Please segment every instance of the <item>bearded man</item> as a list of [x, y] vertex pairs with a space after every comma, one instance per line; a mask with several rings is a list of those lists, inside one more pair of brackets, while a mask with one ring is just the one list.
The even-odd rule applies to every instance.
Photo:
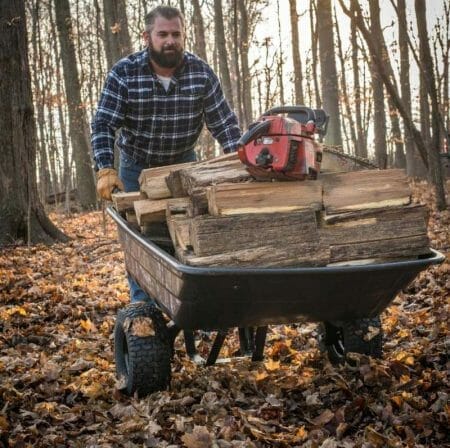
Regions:
[[[111, 201], [111, 193], [116, 188], [129, 192], [139, 190], [138, 178], [142, 170], [146, 168], [196, 160], [194, 148], [204, 123], [226, 153], [237, 150], [237, 143], [241, 135], [236, 116], [230, 108], [225, 98], [218, 78], [206, 62], [195, 55], [184, 50], [185, 38], [185, 22], [182, 13], [176, 8], [169, 6], [158, 6], [146, 15], [143, 35], [146, 45], [145, 49], [121, 59], [112, 68], [107, 77], [92, 124], [92, 148], [97, 170], [97, 190], [100, 197]], [[129, 277], [131, 301], [149, 301], [147, 294]], [[119, 173], [114, 169], [114, 148], [116, 131], [120, 131], [116, 142], [120, 152]]]

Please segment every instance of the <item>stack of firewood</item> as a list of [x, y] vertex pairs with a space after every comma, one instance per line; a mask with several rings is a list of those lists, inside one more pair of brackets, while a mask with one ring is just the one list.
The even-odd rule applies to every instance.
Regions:
[[183, 263], [195, 266], [245, 266], [252, 267], [301, 266], [321, 266], [341, 264], [374, 263], [395, 259], [414, 258], [429, 252], [426, 224], [427, 212], [425, 206], [411, 205], [411, 193], [403, 170], [370, 170], [322, 174], [318, 180], [296, 181], [255, 182], [235, 153], [203, 162], [195, 162], [148, 169], [143, 171], [140, 177], [140, 192], [118, 193], [112, 196], [117, 210], [124, 213], [128, 221], [137, 225], [142, 233], [151, 239], [170, 238], [175, 249], [175, 255]]

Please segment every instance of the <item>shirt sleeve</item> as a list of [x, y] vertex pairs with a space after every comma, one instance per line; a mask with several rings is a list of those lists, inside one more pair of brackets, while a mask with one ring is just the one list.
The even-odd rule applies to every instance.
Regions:
[[223, 149], [224, 153], [232, 152], [237, 150], [237, 143], [241, 136], [241, 131], [239, 127], [237, 117], [230, 107], [224, 96], [219, 80], [213, 71], [209, 69], [204, 104], [205, 124], [215, 139], [219, 142]]
[[94, 160], [98, 169], [106, 168], [114, 166], [114, 151], [115, 133], [122, 125], [124, 120], [128, 96], [126, 84], [122, 76], [120, 76], [119, 71], [113, 67], [106, 79], [99, 102], [98, 107], [91, 124], [92, 131], [91, 138], [91, 142]]

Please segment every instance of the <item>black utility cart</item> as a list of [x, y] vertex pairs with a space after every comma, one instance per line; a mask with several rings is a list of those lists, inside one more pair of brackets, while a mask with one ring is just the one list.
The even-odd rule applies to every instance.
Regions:
[[[323, 330], [323, 344], [332, 363], [342, 362], [347, 352], [356, 352], [378, 357], [382, 356], [382, 336], [380, 314], [403, 288], [407, 286], [421, 271], [433, 264], [441, 263], [445, 257], [431, 248], [428, 256], [414, 260], [355, 266], [335, 266], [315, 268], [294, 267], [284, 268], [202, 268], [188, 266], [177, 261], [170, 253], [170, 248], [139, 233], [112, 208], [107, 210], [117, 224], [120, 240], [124, 250], [126, 268], [133, 278], [153, 297], [167, 317], [155, 307], [141, 303], [129, 305], [118, 313], [115, 330], [115, 357], [118, 380], [124, 392], [142, 396], [154, 391], [164, 389], [169, 384], [174, 340], [178, 332], [183, 330], [187, 354], [197, 362], [200, 358], [195, 350], [193, 330], [217, 331], [205, 365], [214, 364], [229, 330], [238, 327], [240, 339], [240, 352], [256, 361], [262, 359], [268, 325], [299, 323], [307, 321], [320, 322]], [[130, 322], [137, 318], [151, 318], [154, 330], [151, 334], [142, 336], [131, 330]]]

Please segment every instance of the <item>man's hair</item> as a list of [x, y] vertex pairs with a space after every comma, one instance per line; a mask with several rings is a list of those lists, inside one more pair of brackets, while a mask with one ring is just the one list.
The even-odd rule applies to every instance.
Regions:
[[185, 21], [184, 17], [182, 13], [178, 8], [166, 5], [159, 5], [150, 11], [145, 17], [145, 26], [147, 31], [151, 31], [154, 25], [156, 18], [159, 16], [169, 20], [176, 18], [180, 19], [183, 30], [185, 27]]

